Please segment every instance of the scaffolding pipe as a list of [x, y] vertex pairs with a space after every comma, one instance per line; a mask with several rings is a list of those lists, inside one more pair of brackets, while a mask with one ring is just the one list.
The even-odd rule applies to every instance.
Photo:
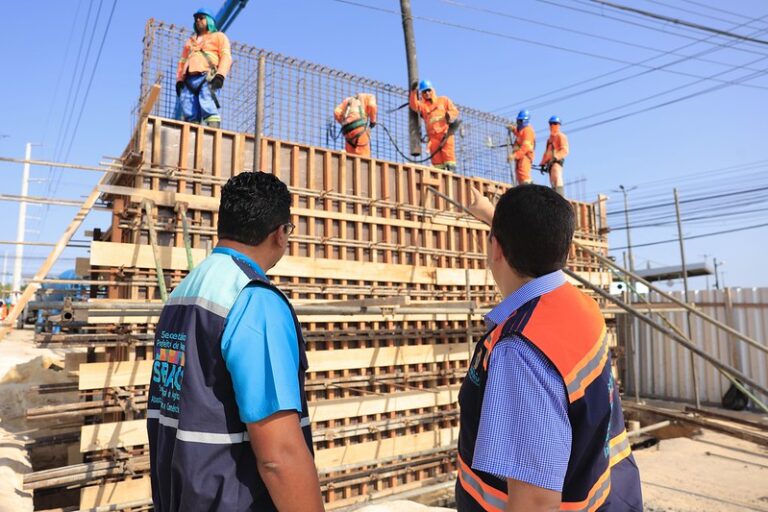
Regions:
[[766, 396], [768, 396], [768, 389], [763, 386], [748, 376], [726, 364], [720, 362], [717, 358], [712, 356], [695, 346], [683, 336], [681, 336], [674, 331], [664, 327], [652, 320], [635, 308], [625, 303], [618, 298], [612, 295], [601, 288], [568, 269], [562, 269], [567, 275], [584, 286], [590, 289], [605, 299], [615, 304], [648, 325], [676, 341], [681, 345], [703, 358], [717, 368], [727, 372], [747, 383]]
[[725, 324], [719, 321], [678, 299], [672, 295], [665, 292], [640, 276], [623, 268], [611, 260], [603, 256], [578, 242], [574, 241], [575, 245], [600, 261], [626, 275], [634, 280], [643, 284], [663, 297], [673, 302], [679, 306], [730, 334], [740, 339], [749, 345], [767, 354], [768, 354], [768, 348], [757, 341]]

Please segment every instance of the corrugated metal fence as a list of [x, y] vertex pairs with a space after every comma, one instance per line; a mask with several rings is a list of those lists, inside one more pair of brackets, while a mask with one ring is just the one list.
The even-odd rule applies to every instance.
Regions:
[[[641, 397], [680, 401], [694, 401], [690, 352], [673, 341], [635, 319], [633, 327], [638, 348], [636, 356], [630, 347], [627, 352], [625, 384], [628, 396], [634, 394], [634, 368], [638, 367], [638, 386]], [[732, 288], [727, 290], [691, 291], [691, 299], [701, 311], [755, 339], [764, 345], [768, 344], [768, 288]], [[768, 386], [768, 355], [731, 336], [694, 315], [692, 321], [693, 340], [698, 347], [717, 357], [721, 361], [743, 372], [764, 386]], [[718, 403], [731, 384], [714, 367], [699, 357], [695, 357], [701, 403]], [[663, 314], [684, 333], [686, 328], [686, 313], [680, 308]], [[652, 303], [668, 303], [653, 292], [649, 298]], [[682, 294], [676, 291], [675, 296], [682, 300]]]
[[[340, 150], [344, 150], [344, 141], [333, 119], [333, 110], [344, 98], [360, 92], [374, 93], [377, 97], [379, 123], [387, 126], [400, 149], [408, 153], [408, 108], [393, 110], [408, 101], [407, 89], [232, 41], [233, 66], [219, 95], [222, 105], [222, 128], [252, 134], [255, 124], [258, 59], [265, 56], [265, 115], [263, 135], [281, 140]], [[461, 114], [462, 123], [456, 138], [458, 174], [510, 182], [510, 167], [506, 160], [507, 126], [512, 120], [457, 104]], [[172, 25], [149, 19], [145, 31], [140, 100], [146, 96], [158, 75], [162, 75], [162, 92], [152, 114], [175, 119], [176, 101], [175, 86], [177, 66], [185, 40], [191, 36], [191, 28]], [[378, 128], [372, 132], [372, 154], [374, 158], [396, 162], [404, 162], [382, 129]], [[421, 159], [429, 156], [424, 145]]]

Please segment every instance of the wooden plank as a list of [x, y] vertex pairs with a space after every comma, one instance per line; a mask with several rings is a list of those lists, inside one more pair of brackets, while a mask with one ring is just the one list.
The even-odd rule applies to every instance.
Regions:
[[[464, 321], [468, 318], [466, 313], [428, 313], [358, 314], [347, 315], [341, 314], [298, 315], [302, 324], [309, 323], [377, 322], [387, 321], [392, 322], [399, 322], [460, 321]], [[134, 316], [109, 314], [103, 316], [95, 314], [87, 316], [87, 323], [95, 325], [100, 325], [120, 323], [129, 324], [154, 324], [159, 320], [159, 315]], [[479, 312], [471, 317], [475, 320], [482, 320], [482, 314]]]
[[93, 508], [98, 506], [113, 505], [131, 502], [142, 499], [151, 498], [151, 481], [149, 477], [146, 477], [138, 479], [126, 480], [104, 484], [99, 486], [92, 486], [86, 487], [81, 490], [80, 501], [80, 509], [86, 509]]
[[428, 431], [408, 436], [400, 436], [374, 441], [336, 447], [318, 451], [315, 457], [316, 464], [319, 469], [382, 459], [435, 448], [454, 446], [458, 439], [458, 427], [451, 427], [433, 431]]
[[99, 186], [99, 190], [104, 193], [110, 195], [117, 195], [130, 197], [131, 201], [138, 203], [145, 199], [152, 200], [157, 206], [175, 207], [177, 203], [182, 202], [187, 203], [189, 208], [210, 211], [218, 211], [219, 205], [219, 199], [214, 197], [201, 196], [173, 191], [161, 191], [103, 184]]
[[[394, 457], [414, 452], [456, 445], [458, 438], [458, 427], [450, 427], [434, 431], [430, 431], [408, 436], [402, 436], [351, 445], [341, 446], [318, 451], [314, 457], [318, 469], [371, 461], [372, 466], [381, 458]], [[150, 478], [128, 480], [97, 486], [82, 488], [80, 508], [91, 508], [104, 505], [125, 503], [151, 497], [151, 489]]]
[[[458, 402], [459, 385], [427, 391], [412, 391], [393, 393], [386, 396], [369, 396], [332, 400], [325, 400], [309, 404], [309, 413], [312, 422], [316, 422], [383, 414], [423, 408], [449, 405]], [[146, 445], [148, 441], [145, 419], [81, 426], [80, 453], [85, 452]]]
[[[455, 269], [369, 262], [357, 262], [353, 265], [337, 260], [291, 256], [284, 256], [270, 272], [270, 275], [305, 278], [344, 279], [352, 280], [428, 284], [453, 286], [466, 284], [464, 269]], [[139, 268], [155, 268], [151, 245], [121, 244], [106, 242], [93, 242], [91, 246], [91, 257], [90, 262], [92, 266], [132, 267]], [[160, 247], [160, 258], [163, 268], [171, 270], [187, 270], [187, 264], [185, 248], [171, 247]], [[471, 284], [477, 286], [494, 284], [490, 274], [482, 269], [474, 269], [470, 274]], [[205, 251], [201, 249], [191, 249], [196, 266], [205, 256]]]
[[[331, 351], [311, 351], [307, 353], [311, 372], [330, 371], [422, 363], [426, 364], [448, 361], [461, 361], [467, 359], [466, 343], [461, 343], [440, 345], [412, 345], [400, 347], [383, 347], [345, 350], [342, 358]], [[80, 365], [78, 389], [83, 390], [101, 389], [111, 387], [138, 386], [149, 385], [152, 369], [153, 360], [132, 361], [97, 363], [85, 363]], [[466, 319], [466, 314], [456, 314], [457, 319]]]
[[[91, 256], [90, 260], [91, 266], [150, 268], [155, 268], [154, 257], [151, 245], [113, 243], [93, 241], [91, 245]], [[159, 247], [159, 258], [164, 269], [173, 270], [188, 270], [186, 251], [183, 247]], [[192, 253], [195, 265], [199, 264], [205, 257], [205, 249], [193, 248]]]
[[79, 366], [79, 375], [78, 390], [85, 390], [100, 389], [110, 387], [117, 387], [141, 385], [148, 385], [151, 375], [153, 360], [141, 360], [139, 361], [107, 362], [101, 363], [84, 363]]

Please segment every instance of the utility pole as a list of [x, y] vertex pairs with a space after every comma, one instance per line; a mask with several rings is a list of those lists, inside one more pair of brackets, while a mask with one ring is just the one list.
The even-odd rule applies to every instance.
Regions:
[[[709, 274], [705, 274], [705, 286], [708, 291], [710, 288]], [[705, 268], [707, 267], [708, 257], [711, 255], [707, 254], [703, 254], [702, 257], [704, 258]]]
[[4, 251], [3, 263], [2, 274], [2, 278], [0, 278], [0, 296], [5, 296], [6, 279], [7, 273], [8, 252]]
[[[21, 295], [21, 286], [22, 268], [24, 247], [23, 243], [25, 238], [26, 224], [26, 214], [27, 204], [24, 200], [19, 203], [19, 210], [17, 224], [17, 236], [16, 241], [18, 242], [15, 249], [15, 258], [12, 285], [12, 293], [15, 301]], [[21, 188], [21, 198], [26, 197], [28, 194], [30, 167], [31, 153], [32, 143], [27, 143], [25, 150], [25, 162], [23, 166]]]
[[722, 262], [718, 264], [717, 257], [713, 258], [713, 262], [715, 277], [715, 289], [718, 290], [720, 289], [719, 284], [719, 274], [718, 270], [719, 266], [723, 264]]
[[[688, 277], [684, 246], [684, 237], [683, 235], [678, 192], [675, 187], [673, 190], [679, 241], [681, 260], [681, 267], [683, 279], [684, 291], [684, 300], [686, 304], [690, 305], [689, 296]], [[696, 409], [700, 409], [700, 400], [698, 382], [694, 354], [691, 350], [690, 354], [691, 374]], [[692, 320], [690, 311], [686, 311], [686, 318], [687, 336], [691, 343], [695, 345], [692, 335]]]
[[629, 270], [633, 272], [635, 271], [634, 263], [634, 259], [632, 250], [631, 233], [629, 214], [628, 201], [628, 193], [637, 188], [638, 187], [634, 186], [628, 189], [623, 186], [624, 185], [619, 185], [619, 190], [623, 193], [624, 205], [625, 221], [626, 227], [627, 247], [629, 262]]
[[[415, 36], [411, 11], [410, 0], [400, 0], [402, 20], [405, 42], [408, 76], [408, 84], [409, 93], [410, 95], [410, 85], [419, 80], [416, 49]], [[417, 156], [421, 155], [421, 136], [419, 120], [419, 114], [409, 108], [409, 137], [410, 155]]]

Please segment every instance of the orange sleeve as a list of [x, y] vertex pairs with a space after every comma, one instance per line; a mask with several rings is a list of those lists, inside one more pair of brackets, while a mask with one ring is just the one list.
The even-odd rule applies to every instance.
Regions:
[[446, 102], [445, 104], [445, 108], [449, 118], [449, 122], [455, 121], [459, 116], [459, 112], [457, 108], [450, 98], [445, 97]]
[[219, 64], [217, 68], [217, 73], [226, 77], [231, 68], [232, 62], [230, 41], [224, 33], [218, 32], [219, 35], [218, 40]]
[[375, 123], [377, 122], [377, 115], [378, 109], [377, 105], [376, 96], [372, 94], [367, 95], [366, 110], [366, 114], [370, 122]]
[[346, 109], [347, 101], [349, 100], [345, 99], [335, 108], [334, 113], [334, 117], [337, 123], [341, 123], [344, 110]]
[[187, 41], [184, 45], [182, 52], [182, 54], [177, 66], [177, 73], [176, 77], [177, 81], [182, 81], [184, 78], [184, 74], [187, 60], [189, 56], [190, 51], [189, 42]]
[[418, 94], [416, 90], [411, 90], [409, 97], [409, 103], [410, 109], [421, 114], [421, 103], [418, 97]]

